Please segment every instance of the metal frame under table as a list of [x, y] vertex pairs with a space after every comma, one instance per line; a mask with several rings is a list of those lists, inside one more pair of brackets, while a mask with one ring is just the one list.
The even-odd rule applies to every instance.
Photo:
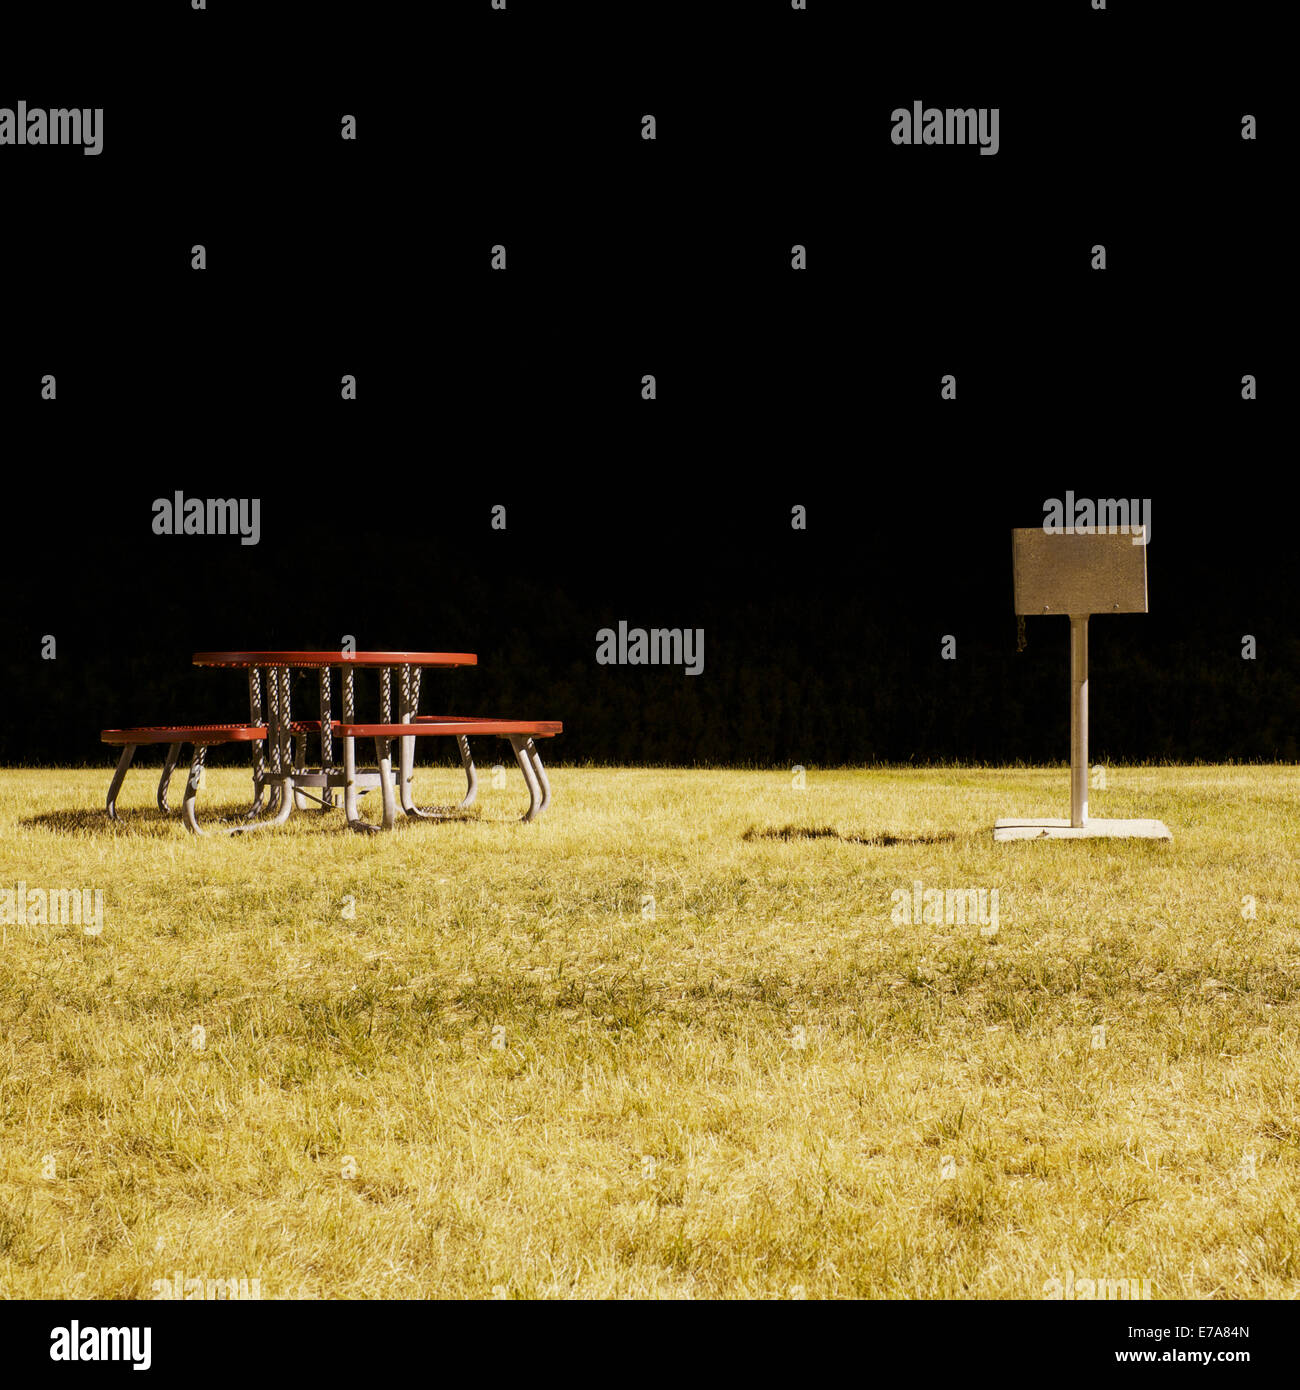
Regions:
[[[251, 723], [267, 725], [267, 739], [253, 745], [254, 800], [245, 818], [253, 821], [265, 809], [280, 825], [294, 809], [305, 809], [313, 801], [326, 813], [337, 805], [335, 793], [351, 787], [362, 795], [394, 777], [386, 748], [379, 751], [378, 766], [373, 772], [340, 766], [334, 751], [331, 687], [333, 669], [341, 670], [342, 724], [355, 723], [355, 673], [358, 668], [379, 670], [380, 723], [392, 723], [393, 682], [397, 674], [398, 723], [409, 723], [417, 717], [422, 673], [426, 669], [451, 669], [477, 665], [476, 654], [435, 652], [239, 651], [195, 653], [194, 666], [247, 669]], [[296, 669], [319, 671], [320, 714], [319, 721], [293, 721], [289, 674]], [[403, 810], [410, 816], [431, 815], [415, 806], [412, 788], [415, 738], [399, 737], [397, 788]], [[467, 795], [450, 811], [467, 809], [476, 800], [477, 778], [467, 738], [459, 736], [457, 742], [467, 781]], [[319, 733], [320, 765], [308, 765], [307, 736]], [[348, 815], [353, 828], [374, 829]]]

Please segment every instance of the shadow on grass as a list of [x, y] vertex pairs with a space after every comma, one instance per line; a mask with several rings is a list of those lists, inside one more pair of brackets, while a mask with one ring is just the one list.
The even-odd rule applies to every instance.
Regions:
[[807, 839], [834, 839], [844, 842], [879, 847], [932, 844], [954, 841], [956, 837], [953, 832], [907, 836], [897, 836], [885, 831], [871, 836], [863, 836], [844, 834], [830, 827], [800, 827], [789, 825], [780, 828], [748, 829], [741, 838], [747, 841], [766, 839], [789, 841]]
[[[28, 817], [18, 823], [26, 828], [40, 828], [64, 833], [85, 831], [118, 834], [138, 829], [181, 823], [179, 809], [164, 814], [155, 807], [119, 811], [119, 819], [115, 822], [109, 819], [104, 807], [93, 809], [61, 810]], [[244, 802], [206, 808], [200, 817], [201, 825], [213, 821], [232, 825], [243, 822], [248, 805]]]
[[[44, 829], [60, 833], [95, 832], [113, 835], [183, 823], [178, 809], [164, 814], [154, 807], [119, 811], [119, 820], [111, 821], [103, 808], [53, 811], [25, 818], [18, 823], [24, 827]], [[271, 818], [265, 809], [255, 822], [247, 820], [248, 803], [244, 801], [202, 807], [198, 817], [200, 825], [207, 831], [214, 832], [263, 823]], [[314, 803], [292, 814], [290, 824], [315, 823], [335, 830], [346, 822], [341, 806], [325, 814], [318, 803]], [[454, 804], [424, 808], [429, 820], [441, 823], [485, 823], [477, 806], [464, 811]], [[418, 824], [418, 820], [406, 818], [399, 809], [397, 825]]]

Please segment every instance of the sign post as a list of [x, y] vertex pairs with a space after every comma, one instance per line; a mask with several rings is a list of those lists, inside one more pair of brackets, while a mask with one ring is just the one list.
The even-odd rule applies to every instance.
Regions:
[[1071, 827], [1083, 828], [1088, 818], [1088, 666], [1087, 643], [1089, 614], [1071, 614]]
[[1013, 564], [1017, 615], [1061, 615], [1070, 618], [1071, 686], [1070, 711], [1071, 750], [1070, 820], [1000, 818], [994, 828], [994, 840], [1108, 837], [1172, 839], [1163, 822], [1149, 819], [1096, 819], [1088, 814], [1088, 622], [1091, 614], [1148, 612], [1145, 535], [1093, 531], [1049, 532], [1040, 527], [1013, 530]]

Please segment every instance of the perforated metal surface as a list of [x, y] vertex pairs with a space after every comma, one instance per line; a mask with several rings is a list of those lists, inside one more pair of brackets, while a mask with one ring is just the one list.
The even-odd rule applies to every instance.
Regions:
[[1025, 615], [1128, 613], [1147, 613], [1146, 545], [1135, 544], [1133, 535], [1100, 533], [1047, 533], [1041, 527], [1013, 529], [1013, 554], [1015, 613]]

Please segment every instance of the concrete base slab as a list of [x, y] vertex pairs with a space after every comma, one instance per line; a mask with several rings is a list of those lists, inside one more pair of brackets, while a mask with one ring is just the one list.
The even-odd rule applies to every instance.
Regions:
[[1042, 818], [1025, 819], [1013, 818], [999, 818], [993, 832], [994, 841], [1055, 839], [1112, 838], [1134, 838], [1172, 840], [1172, 834], [1162, 822], [1152, 819], [1105, 819], [1089, 817], [1083, 827], [1072, 827], [1068, 819]]

